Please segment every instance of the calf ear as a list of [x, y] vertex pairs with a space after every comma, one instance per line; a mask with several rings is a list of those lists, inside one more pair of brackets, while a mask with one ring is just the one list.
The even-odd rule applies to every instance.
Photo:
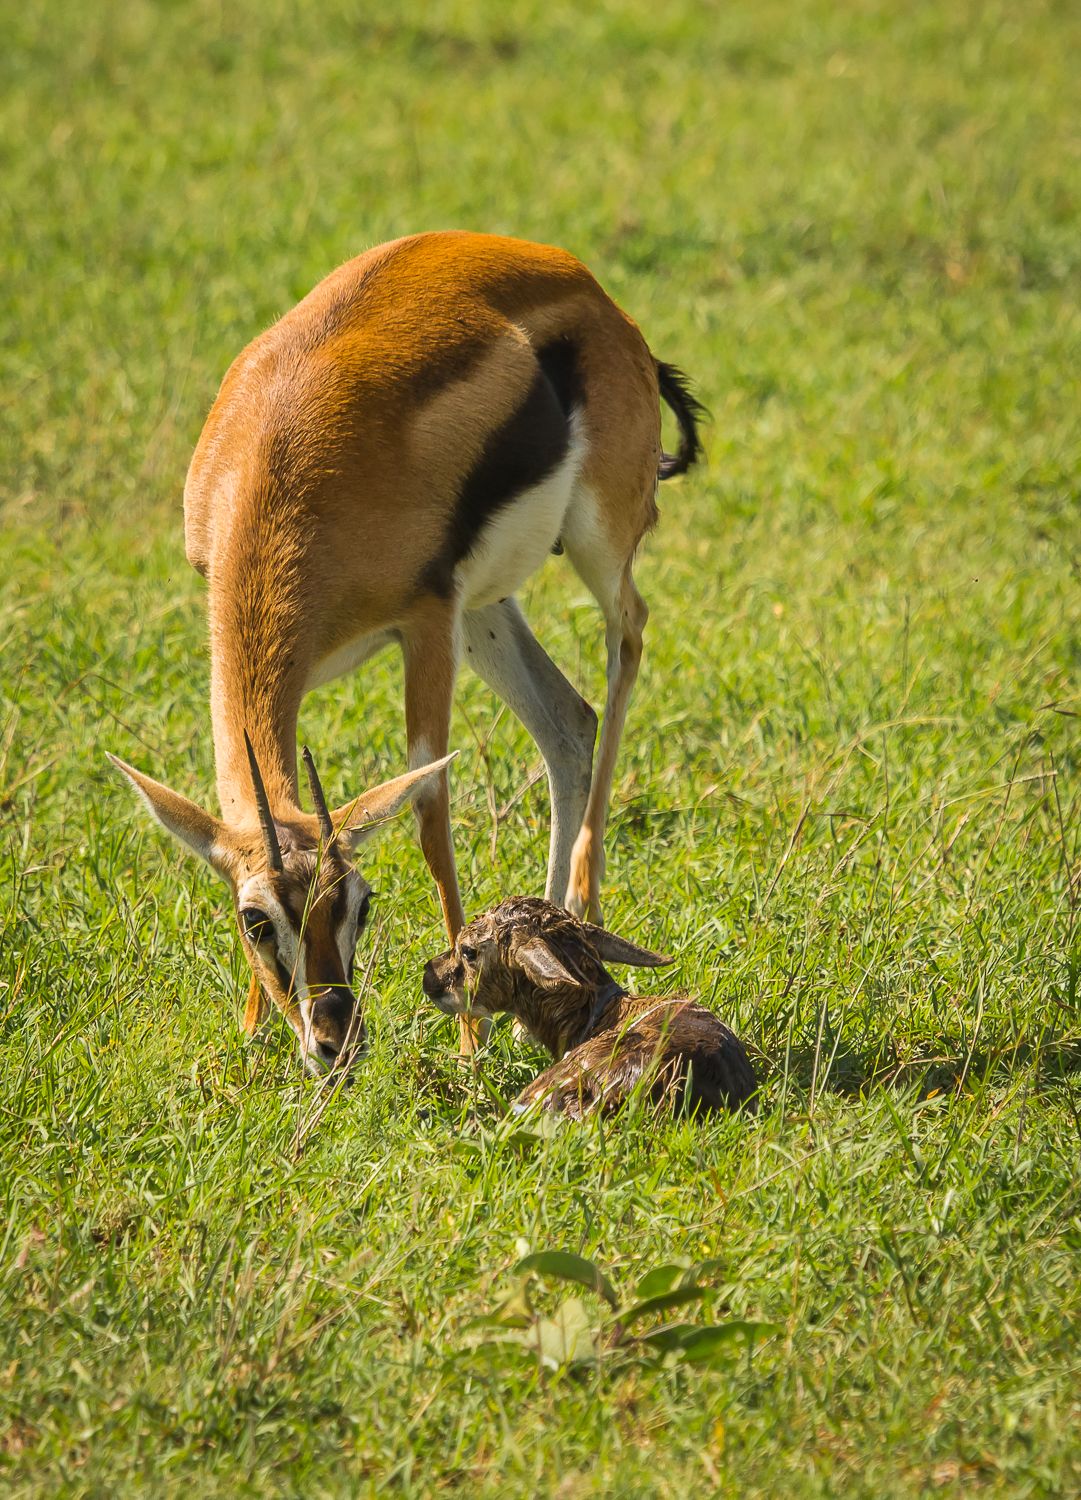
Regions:
[[533, 936], [514, 946], [511, 956], [515, 965], [535, 984], [542, 989], [571, 984], [581, 984], [581, 978], [570, 972], [542, 938]]
[[232, 841], [225, 825], [218, 819], [185, 797], [142, 773], [110, 753], [107, 758], [129, 781], [154, 819], [184, 845], [198, 855], [220, 874], [226, 875], [232, 850]]
[[408, 772], [360, 795], [351, 802], [344, 804], [333, 811], [330, 816], [336, 832], [351, 850], [355, 850], [375, 832], [380, 825], [395, 815], [412, 795], [444, 770], [457, 751], [430, 764]]
[[673, 958], [644, 948], [592, 924], [583, 923], [586, 933], [601, 959], [608, 962], [648, 968], [665, 966], [674, 962]]

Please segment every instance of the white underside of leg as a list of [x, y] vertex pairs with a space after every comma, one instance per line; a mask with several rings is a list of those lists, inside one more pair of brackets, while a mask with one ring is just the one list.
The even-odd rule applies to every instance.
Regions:
[[607, 622], [618, 617], [618, 603], [621, 581], [628, 558], [614, 547], [609, 532], [604, 523], [600, 504], [594, 492], [584, 485], [578, 485], [573, 505], [568, 510], [562, 534], [568, 556], [575, 570], [599, 604]]

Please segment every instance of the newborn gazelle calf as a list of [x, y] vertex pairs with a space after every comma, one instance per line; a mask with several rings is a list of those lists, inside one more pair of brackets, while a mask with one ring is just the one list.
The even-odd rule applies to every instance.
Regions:
[[558, 1060], [520, 1094], [518, 1107], [542, 1102], [545, 1108], [579, 1118], [591, 1111], [612, 1112], [636, 1092], [656, 1103], [694, 1110], [734, 1109], [752, 1100], [757, 1085], [747, 1053], [734, 1033], [714, 1014], [686, 995], [647, 998], [629, 994], [608, 972], [604, 962], [654, 968], [672, 961], [593, 925], [581, 922], [550, 902], [535, 898], [510, 898], [461, 929], [455, 947], [428, 963], [423, 978], [424, 995], [446, 1014], [484, 1018], [507, 1011]]

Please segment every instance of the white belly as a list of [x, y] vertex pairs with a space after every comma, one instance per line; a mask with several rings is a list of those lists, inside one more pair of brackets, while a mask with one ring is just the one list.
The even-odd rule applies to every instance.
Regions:
[[456, 578], [463, 607], [468, 610], [480, 609], [514, 593], [543, 563], [558, 538], [580, 473], [585, 446], [576, 420], [571, 442], [563, 462], [540, 484], [523, 492], [500, 509], [481, 533], [470, 554], [457, 567]]

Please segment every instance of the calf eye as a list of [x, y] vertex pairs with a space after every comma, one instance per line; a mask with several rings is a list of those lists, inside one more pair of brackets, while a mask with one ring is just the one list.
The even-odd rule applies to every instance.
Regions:
[[470, 945], [462, 944], [459, 949], [460, 957], [467, 962], [473, 964], [476, 962], [478, 955], [476, 949]]
[[240, 910], [240, 920], [245, 935], [252, 944], [257, 947], [276, 942], [276, 936], [273, 922], [265, 911], [255, 907], [246, 907]]

